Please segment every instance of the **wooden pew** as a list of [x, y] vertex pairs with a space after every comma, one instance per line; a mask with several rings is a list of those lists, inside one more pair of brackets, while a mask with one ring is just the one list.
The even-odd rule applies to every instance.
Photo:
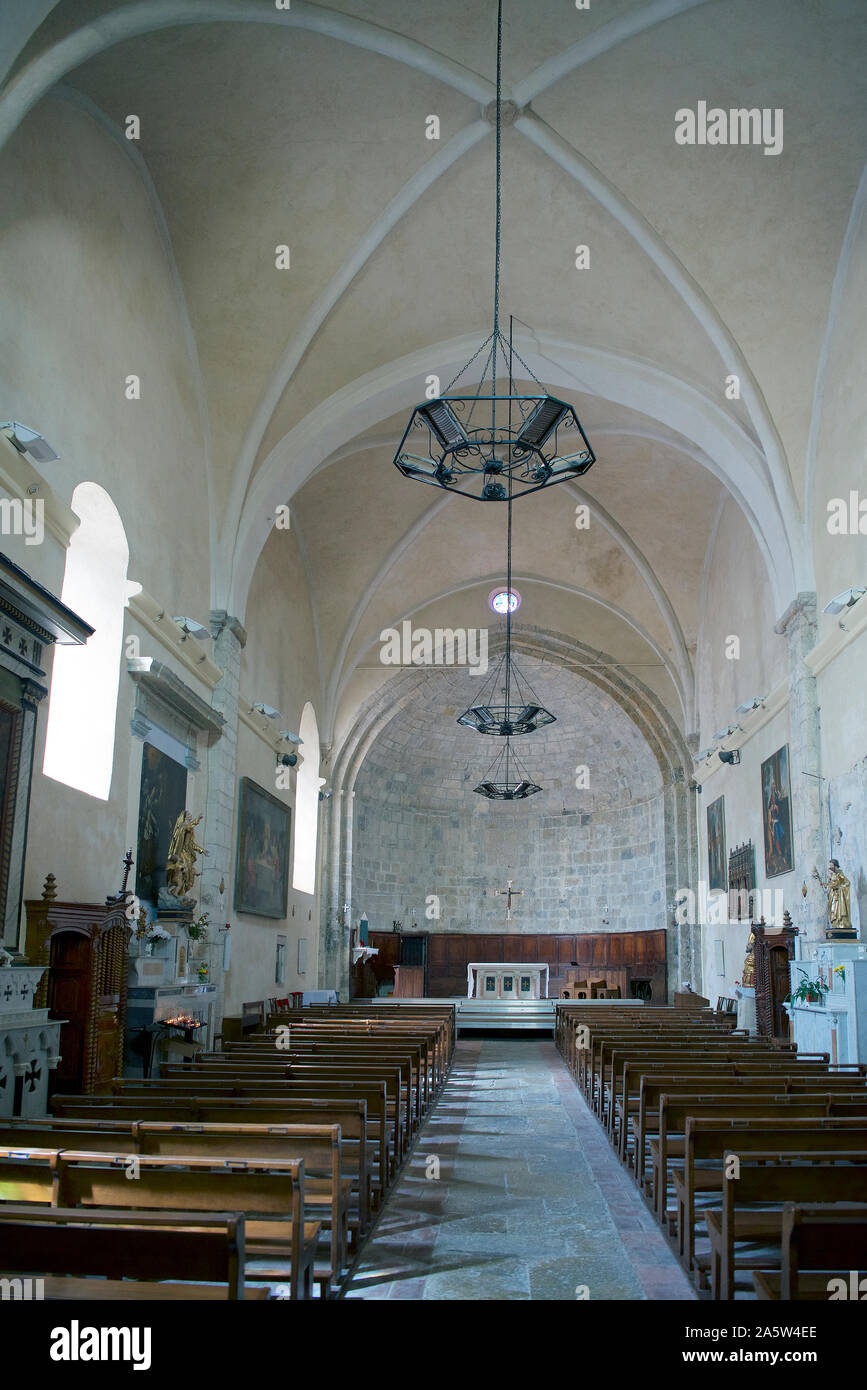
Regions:
[[698, 1267], [701, 1276], [711, 1261], [706, 1257], [695, 1259], [696, 1196], [701, 1193], [721, 1191], [723, 1153], [739, 1145], [741, 1152], [750, 1154], [769, 1145], [779, 1152], [803, 1152], [827, 1150], [833, 1146], [840, 1146], [848, 1151], [867, 1148], [867, 1121], [862, 1117], [851, 1118], [829, 1117], [822, 1119], [759, 1119], [753, 1122], [743, 1119], [691, 1116], [686, 1119], [683, 1169], [672, 1172], [675, 1192], [678, 1253], [686, 1268]]
[[[669, 1176], [680, 1171], [686, 1148], [686, 1139], [675, 1140], [672, 1136], [685, 1136], [688, 1119], [717, 1120], [741, 1119], [745, 1127], [764, 1123], [772, 1126], [777, 1120], [822, 1119], [838, 1114], [839, 1099], [835, 1101], [832, 1092], [810, 1092], [796, 1091], [777, 1095], [741, 1093], [732, 1096], [661, 1094], [658, 1107], [658, 1135], [651, 1142], [651, 1175], [654, 1211], [659, 1221], [665, 1225], [667, 1218], [667, 1196]], [[704, 1169], [695, 1167], [693, 1181], [697, 1192], [719, 1190], [719, 1170], [713, 1165], [705, 1165]], [[867, 1125], [867, 1096], [862, 1096], [859, 1101], [842, 1100], [848, 1118], [862, 1118]]]
[[[130, 1158], [124, 1155], [69, 1150], [0, 1148], [0, 1201], [47, 1203], [55, 1207], [102, 1207], [187, 1213], [235, 1211], [246, 1215], [246, 1258], [277, 1260], [277, 1271], [268, 1274], [289, 1284], [291, 1299], [312, 1297], [316, 1246], [319, 1240], [320, 1223], [304, 1221], [304, 1164], [295, 1160], [241, 1160], [243, 1168], [216, 1166], [212, 1159], [186, 1155], [169, 1157], [135, 1156], [137, 1177], [128, 1178]], [[257, 1272], [250, 1277], [261, 1282], [263, 1275]]]
[[[120, 1083], [100, 1099], [122, 1098], [132, 1103], [146, 1102], [153, 1097], [203, 1097], [226, 1100], [230, 1098], [265, 1099], [275, 1104], [283, 1098], [290, 1102], [295, 1098], [308, 1095], [335, 1098], [357, 1095], [368, 1100], [368, 1116], [380, 1116], [382, 1138], [381, 1151], [386, 1160], [380, 1179], [384, 1187], [390, 1183], [405, 1151], [406, 1134], [405, 1113], [400, 1104], [399, 1081], [375, 1076], [360, 1077], [348, 1069], [333, 1076], [313, 1075], [302, 1077], [295, 1074], [289, 1079], [273, 1081], [266, 1080], [232, 1081], [198, 1074], [194, 1077], [147, 1082]], [[55, 1097], [52, 1103], [62, 1107], [55, 1113], [68, 1113], [66, 1097]], [[77, 1103], [87, 1098], [75, 1097]]]
[[[37, 1209], [28, 1204], [0, 1204], [0, 1246], [3, 1278], [37, 1276], [43, 1279], [45, 1300], [261, 1300], [270, 1297], [267, 1288], [245, 1288], [245, 1218], [238, 1214], [175, 1214], [164, 1212], [136, 1212], [134, 1216], [123, 1210]], [[180, 1267], [187, 1278], [198, 1282], [183, 1283], [176, 1281]]]
[[[774, 1149], [754, 1150], [746, 1162], [741, 1154], [725, 1150], [721, 1210], [706, 1212], [706, 1221], [711, 1241], [711, 1290], [713, 1299], [733, 1300], [736, 1268], [779, 1269], [782, 1237], [783, 1206], [787, 1203], [859, 1203], [867, 1194], [867, 1148], [860, 1147], [847, 1154], [845, 1150], [778, 1152]], [[771, 1248], [768, 1253], [740, 1254], [736, 1246], [745, 1242], [760, 1243]], [[725, 1166], [732, 1156], [739, 1160], [738, 1176], [727, 1177]], [[810, 1158], [807, 1163], [794, 1162], [795, 1157]]]
[[[867, 1281], [861, 1274], [867, 1267], [867, 1205], [843, 1206], [816, 1205], [810, 1207], [787, 1202], [783, 1207], [781, 1242], [781, 1272], [754, 1271], [752, 1276], [754, 1289], [759, 1300], [799, 1301], [803, 1300], [826, 1301], [835, 1297], [863, 1299], [867, 1291]], [[837, 1280], [837, 1287], [832, 1289], [832, 1280]]]
[[361, 1211], [365, 1228], [374, 1207], [379, 1205], [388, 1182], [392, 1158], [391, 1139], [393, 1116], [389, 1118], [385, 1084], [361, 1086], [355, 1083], [306, 1083], [290, 1085], [276, 1097], [226, 1095], [222, 1089], [208, 1088], [206, 1095], [156, 1091], [143, 1098], [131, 1096], [53, 1096], [51, 1104], [57, 1118], [92, 1121], [116, 1119], [205, 1122], [244, 1122], [274, 1124], [317, 1122], [340, 1122], [344, 1153], [357, 1160], [359, 1191], [365, 1190]]
[[318, 1219], [328, 1231], [328, 1256], [316, 1263], [315, 1277], [323, 1297], [336, 1285], [347, 1262], [351, 1181], [342, 1171], [341, 1134], [339, 1125], [285, 1125], [203, 1124], [127, 1121], [112, 1129], [86, 1128], [86, 1122], [78, 1122], [76, 1127], [56, 1121], [0, 1124], [0, 1147], [54, 1147], [116, 1154], [207, 1155], [220, 1159], [225, 1166], [248, 1156], [261, 1163], [266, 1158], [303, 1160], [305, 1168], [305, 1202], [310, 1219]]
[[339, 1067], [293, 1064], [288, 1065], [286, 1078], [249, 1076], [232, 1081], [231, 1077], [205, 1075], [204, 1069], [195, 1073], [150, 1080], [116, 1082], [104, 1094], [128, 1096], [135, 1099], [146, 1099], [149, 1094], [217, 1094], [272, 1098], [291, 1094], [291, 1087], [316, 1087], [325, 1083], [345, 1088], [360, 1083], [369, 1086], [384, 1085], [391, 1127], [392, 1154], [388, 1181], [406, 1152], [411, 1131], [411, 1093], [406, 1085], [402, 1068], [384, 1063], [375, 1067], [348, 1065]]
[[[638, 1186], [644, 1188], [648, 1142], [659, 1132], [659, 1103], [661, 1095], [700, 1094], [710, 1099], [717, 1094], [721, 1097], [730, 1096], [737, 1101], [761, 1095], [822, 1094], [834, 1098], [835, 1104], [851, 1101], [856, 1104], [867, 1097], [867, 1086], [857, 1078], [807, 1069], [809, 1075], [798, 1074], [793, 1070], [747, 1075], [721, 1072], [711, 1075], [706, 1071], [685, 1072], [679, 1069], [641, 1074], [638, 1107], [630, 1113], [630, 1127], [634, 1139], [632, 1151], [632, 1169]], [[683, 1158], [683, 1144], [669, 1148], [672, 1156]], [[628, 1162], [628, 1147], [623, 1161]]]

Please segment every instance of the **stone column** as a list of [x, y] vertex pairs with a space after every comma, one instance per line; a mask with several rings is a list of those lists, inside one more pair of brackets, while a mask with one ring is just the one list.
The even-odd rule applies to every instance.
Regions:
[[811, 876], [815, 866], [824, 874], [827, 858], [822, 827], [822, 797], [820, 720], [815, 677], [804, 659], [815, 645], [817, 634], [817, 606], [815, 593], [799, 593], [775, 626], [775, 632], [786, 637], [789, 672], [789, 762], [794, 864], [795, 874], [788, 909], [794, 914], [802, 883], [806, 881], [808, 892], [802, 926], [807, 943], [824, 940], [826, 902], [821, 887]]
[[[235, 844], [233, 834], [233, 816], [236, 793], [238, 718], [238, 697], [240, 677], [240, 653], [246, 642], [246, 632], [239, 621], [220, 609], [210, 614], [211, 631], [214, 642], [213, 658], [224, 674], [213, 692], [211, 704], [225, 719], [222, 736], [209, 747], [207, 756], [208, 784], [204, 824], [205, 828], [204, 845], [209, 854], [202, 860], [201, 907], [208, 911], [213, 930], [209, 933], [206, 957], [209, 969], [209, 981], [217, 987], [213, 1008], [214, 1029], [218, 1031], [224, 1012], [223, 935], [218, 929], [225, 926], [225, 903], [231, 900], [231, 887], [234, 881]], [[224, 883], [224, 895], [219, 894], [220, 881]]]
[[343, 883], [340, 907], [346, 906], [345, 921], [337, 942], [337, 982], [336, 987], [348, 1003], [350, 993], [350, 979], [351, 969], [349, 943], [351, 938], [352, 916], [352, 850], [353, 834], [354, 790], [349, 790], [344, 797], [343, 866]]
[[338, 916], [341, 906], [341, 814], [343, 799], [342, 789], [334, 785], [331, 801], [331, 811], [328, 841], [328, 861], [323, 860], [322, 873], [327, 875], [327, 885], [322, 893], [320, 929], [320, 951], [319, 988], [338, 988], [338, 941], [339, 935]]

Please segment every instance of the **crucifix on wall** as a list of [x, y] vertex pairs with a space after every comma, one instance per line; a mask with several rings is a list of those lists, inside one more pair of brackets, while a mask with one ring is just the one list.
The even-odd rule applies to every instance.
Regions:
[[507, 899], [505, 921], [513, 920], [511, 910], [513, 896], [519, 896], [523, 895], [523, 890], [515, 890], [513, 887], [513, 880], [507, 878], [507, 886], [506, 890], [496, 890], [496, 896], [506, 896]]

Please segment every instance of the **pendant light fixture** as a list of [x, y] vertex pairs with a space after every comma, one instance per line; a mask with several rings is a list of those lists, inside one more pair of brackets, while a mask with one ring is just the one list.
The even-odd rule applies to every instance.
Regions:
[[[491, 332], [438, 398], [421, 403], [414, 409], [393, 461], [404, 476], [482, 501], [502, 501], [519, 497], [586, 473], [596, 458], [573, 406], [551, 395], [513, 348], [511, 333], [507, 343], [500, 329], [502, 69], [502, 0], [498, 0], [496, 111], [496, 207], [494, 265], [493, 325]], [[539, 387], [538, 393], [513, 394], [515, 361]], [[451, 393], [481, 354], [486, 353], [481, 379], [475, 389], [468, 380], [463, 388]], [[498, 362], [501, 358], [510, 382], [509, 394], [498, 393]]]
[[[512, 615], [517, 606], [507, 601], [505, 618], [506, 630], [505, 653], [493, 666], [481, 687], [478, 700], [458, 717], [457, 722], [482, 734], [509, 738], [513, 735], [530, 733], [555, 721], [556, 717], [542, 705], [529, 682], [512, 659]], [[512, 497], [507, 498], [507, 520], [506, 595], [512, 595]], [[501, 693], [505, 696], [502, 703], [498, 697]]]
[[496, 756], [482, 780], [473, 790], [491, 800], [523, 800], [543, 789], [533, 782], [523, 764], [511, 747], [511, 739], [507, 737], [502, 748]]

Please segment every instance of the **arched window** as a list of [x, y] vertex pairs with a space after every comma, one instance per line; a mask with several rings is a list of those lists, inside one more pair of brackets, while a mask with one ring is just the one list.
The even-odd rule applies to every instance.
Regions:
[[312, 704], [308, 701], [303, 708], [300, 728], [302, 763], [296, 779], [294, 856], [293, 867], [293, 889], [310, 894], [315, 893], [319, 794], [323, 779], [319, 775], [320, 751], [317, 720]]
[[128, 546], [122, 521], [108, 493], [96, 483], [82, 482], [74, 491], [71, 506], [82, 522], [69, 543], [61, 600], [95, 629], [85, 646], [55, 646], [43, 769], [45, 775], [102, 800], [108, 800], [111, 784], [124, 612], [129, 596], [141, 587], [127, 582]]

